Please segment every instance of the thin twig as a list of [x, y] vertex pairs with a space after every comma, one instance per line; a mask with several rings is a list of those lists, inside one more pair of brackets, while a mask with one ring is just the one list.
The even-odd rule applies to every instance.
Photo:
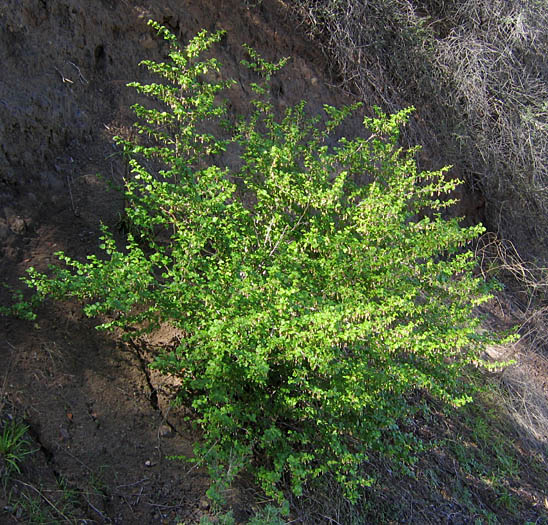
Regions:
[[74, 459], [83, 466], [92, 474], [94, 474], [94, 471], [82, 461], [77, 457], [72, 454], [67, 450], [63, 451], [68, 455]]
[[129, 507], [131, 512], [135, 515], [135, 513], [131, 504], [129, 503], [124, 495], [122, 495], [122, 497], [124, 501], [128, 506]]
[[142, 483], [150, 480], [150, 478], [144, 478], [142, 479], [132, 483], [120, 485], [116, 486], [117, 489], [122, 488], [132, 487], [138, 485]]
[[87, 499], [86, 500], [86, 501], [91, 508], [93, 510], [105, 521], [109, 520], [108, 519], [108, 517], [102, 512], [98, 509]]
[[142, 486], [138, 495], [137, 496], [135, 503], [135, 505], [138, 505], [144, 489], [144, 487]]
[[184, 504], [172, 505], [167, 505], [150, 503], [146, 502], [145, 504], [149, 506], [161, 508], [166, 509], [175, 509], [180, 508], [185, 506]]
[[[307, 204], [301, 215], [296, 223], [294, 224], [289, 233], [293, 233], [300, 224], [302, 220], [305, 216], [310, 206], [309, 202]], [[283, 239], [288, 229], [288, 225], [286, 225], [286, 226], [282, 232], [275, 245], [269, 254], [269, 256], [272, 256], [275, 252], [280, 243]]]
[[74, 67], [77, 71], [79, 75], [80, 79], [82, 83], [87, 84], [89, 83], [87, 79], [83, 76], [80, 69], [77, 65], [70, 61], [68, 63]]
[[71, 521], [70, 518], [65, 515], [62, 511], [58, 509], [56, 505], [47, 498], [42, 492], [32, 485], [24, 482], [20, 480], [14, 480], [16, 481], [22, 485], [27, 487], [33, 490], [49, 505], [53, 508], [55, 512], [62, 517], [67, 521]]
[[54, 67], [54, 68], [61, 77], [61, 78], [64, 84], [65, 83], [73, 84], [73, 81], [65, 77], [58, 68]]

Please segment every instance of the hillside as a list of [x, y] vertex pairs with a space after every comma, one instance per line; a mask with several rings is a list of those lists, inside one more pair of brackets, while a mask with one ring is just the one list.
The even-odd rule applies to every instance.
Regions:
[[[6, 304], [29, 266], [45, 271], [59, 250], [80, 259], [97, 251], [101, 223], [123, 236], [124, 198], [111, 188], [122, 183], [128, 170], [114, 136], [132, 137], [134, 92], [125, 84], [149, 78], [138, 64], [143, 59], [162, 60], [166, 51], [146, 21], [158, 20], [185, 42], [202, 29], [228, 31], [214, 53], [237, 83], [230, 93], [229, 105], [234, 114], [245, 112], [249, 74], [238, 65], [244, 54], [241, 43], [249, 44], [271, 61], [291, 56], [287, 66], [274, 78], [272, 90], [276, 109], [281, 110], [305, 98], [311, 112], [319, 112], [324, 104], [342, 105], [359, 97], [368, 104], [380, 103], [374, 91], [357, 93], [321, 42], [327, 42], [312, 20], [281, 1], [102, 0], [91, 6], [83, 0], [4, 0], [0, 8], [0, 191], [0, 277], [8, 286], [0, 289], [0, 303]], [[0, 465], [0, 519], [1, 523], [197, 523], [218, 513], [205, 494], [211, 482], [202, 466], [166, 459], [171, 456], [190, 456], [200, 433], [188, 424], [186, 408], [171, 406], [178, 380], [147, 368], [158, 348], [174, 344], [177, 334], [167, 328], [133, 342], [95, 330], [76, 302], [45, 302], [35, 322], [0, 316], [0, 419], [3, 430], [24, 424], [27, 428], [19, 472], [8, 469], [6, 459]], [[372, 457], [369, 467], [379, 477], [354, 507], [331, 485], [292, 501], [290, 523], [547, 523], [548, 358], [542, 345], [544, 310], [524, 303], [527, 294], [511, 280], [509, 286], [483, 311], [491, 327], [502, 332], [521, 322], [522, 343], [490, 350], [496, 359], [517, 359], [517, 364], [491, 373], [472, 371], [466, 380], [491, 383], [494, 389], [481, 394], [476, 402], [460, 412], [433, 403], [428, 417], [404, 423], [429, 445], [412, 471], [400, 472], [381, 457]], [[495, 231], [496, 195], [486, 198], [480, 188], [469, 185], [459, 189], [460, 204], [450, 212], [471, 225], [483, 220]], [[244, 475], [226, 495], [237, 523], [244, 523], [265, 505], [259, 489]], [[420, 155], [424, 166], [438, 168], [450, 161], [431, 141]], [[417, 105], [418, 123], [429, 120], [429, 108], [419, 100], [400, 100]], [[345, 137], [359, 134], [359, 123], [352, 120], [339, 133]], [[516, 229], [522, 248], [538, 240]], [[454, 174], [467, 176], [465, 162]]]

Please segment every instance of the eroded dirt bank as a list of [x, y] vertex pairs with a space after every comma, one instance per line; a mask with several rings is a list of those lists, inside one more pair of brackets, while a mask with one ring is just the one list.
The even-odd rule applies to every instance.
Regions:
[[[129, 134], [134, 117], [129, 108], [137, 96], [126, 84], [134, 80], [147, 81], [145, 71], [137, 65], [143, 59], [161, 60], [166, 50], [145, 23], [152, 18], [167, 26], [185, 42], [201, 29], [228, 31], [214, 53], [224, 65], [224, 74], [238, 81], [228, 98], [235, 114], [246, 110], [248, 77], [238, 63], [243, 57], [242, 42], [250, 44], [269, 60], [293, 57], [273, 83], [274, 102], [281, 108], [305, 98], [314, 113], [325, 103], [337, 105], [347, 102], [328, 74], [329, 64], [287, 15], [287, 2], [240, 0], [1, 0], [0, 9], [0, 281], [14, 287], [29, 266], [45, 269], [59, 249], [78, 259], [96, 251], [101, 221], [117, 232], [124, 203], [120, 195], [108, 188], [121, 182], [126, 168], [112, 139], [116, 134]], [[34, 451], [6, 492], [0, 485], [0, 523], [60, 522], [65, 523], [138, 523], [193, 524], [212, 512], [205, 494], [210, 482], [202, 468], [165, 458], [174, 455], [189, 456], [198, 434], [186, 423], [184, 410], [169, 407], [176, 383], [146, 368], [157, 346], [171, 344], [173, 335], [167, 330], [142, 343], [128, 344], [94, 329], [94, 323], [82, 315], [79, 305], [67, 302], [42, 306], [36, 323], [0, 317], [0, 419], [21, 421], [28, 425]], [[520, 523], [542, 519], [546, 505], [536, 470], [507, 486], [524, 512], [517, 518], [502, 506], [488, 506], [498, 498], [490, 480], [478, 482], [451, 454], [440, 450], [430, 454], [412, 483], [408, 478], [379, 487], [379, 501], [386, 501], [386, 523], [472, 523], [466, 498], [502, 517], [500, 523]], [[228, 496], [236, 512], [237, 522], [242, 524], [252, 511], [257, 491], [244, 481]], [[441, 429], [425, 421], [412, 423], [424, 434], [453, 440], [467, 426], [439, 419]], [[483, 200], [467, 199], [456, 212], [473, 223], [484, 218]], [[516, 457], [525, 458], [518, 437], [507, 446], [519, 449]], [[9, 300], [10, 292], [0, 285], [0, 305]], [[354, 121], [343, 132], [350, 135], [358, 131]], [[502, 317], [512, 308], [499, 302]], [[465, 496], [451, 490], [461, 482]], [[319, 513], [302, 523], [317, 523]], [[509, 317], [501, 328], [507, 328], [515, 321]], [[335, 523], [325, 515], [323, 523]]]
[[[241, 42], [248, 42], [267, 58], [294, 57], [274, 85], [276, 101], [281, 107], [306, 97], [314, 111], [323, 103], [340, 103], [342, 99], [327, 87], [329, 83], [321, 56], [294, 32], [294, 27], [275, 2], [265, 2], [257, 8], [236, 0], [191, 2], [187, 1], [103, 0], [91, 3], [83, 0], [4, 0], [0, 7], [0, 267], [1, 280], [13, 286], [29, 265], [44, 269], [59, 248], [78, 258], [94, 251], [100, 222], [115, 227], [124, 203], [118, 194], [108, 190], [108, 182], [119, 182], [125, 170], [111, 137], [127, 132], [134, 118], [128, 108], [136, 99], [127, 82], [143, 78], [145, 72], [136, 65], [144, 58], [161, 59], [163, 48], [145, 23], [151, 18], [169, 26], [184, 42], [202, 28], [228, 30], [217, 54], [228, 75], [243, 81], [238, 63], [242, 57]], [[55, 520], [73, 517], [87, 523], [195, 523], [209, 508], [204, 496], [209, 480], [199, 468], [165, 459], [168, 455], [189, 455], [196, 437], [182, 419], [184, 414], [169, 408], [168, 400], [172, 386], [145, 368], [150, 357], [141, 347], [124, 345], [94, 330], [93, 323], [83, 317], [76, 304], [45, 305], [36, 323], [0, 318], [0, 406], [2, 417], [25, 418], [37, 449], [34, 460], [22, 473], [15, 492], [34, 494]], [[0, 500], [0, 522], [5, 523], [26, 522], [30, 513]], [[236, 111], [242, 108], [247, 94], [241, 84], [231, 93], [231, 103]], [[9, 293], [2, 288], [0, 299], [7, 302]], [[161, 343], [169, 342], [169, 334], [162, 334]]]

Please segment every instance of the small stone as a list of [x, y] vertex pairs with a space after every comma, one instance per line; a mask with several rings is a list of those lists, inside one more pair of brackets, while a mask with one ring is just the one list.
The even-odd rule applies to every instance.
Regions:
[[26, 229], [26, 224], [24, 219], [17, 215], [13, 209], [9, 207], [5, 207], [3, 210], [7, 221], [7, 225], [12, 232], [18, 234], [22, 234]]
[[159, 427], [158, 433], [159, 431], [159, 436], [163, 438], [171, 438], [174, 436], [174, 432], [172, 428], [168, 425], [164, 424]]
[[13, 216], [9, 221], [9, 226], [11, 230], [15, 233], [20, 235], [24, 233], [26, 229], [26, 225], [25, 220], [18, 216]]
[[200, 509], [203, 510], [208, 510], [210, 507], [210, 503], [208, 499], [206, 497], [202, 497], [200, 500], [199, 505]]
[[145, 461], [145, 465], [146, 467], [150, 467], [154, 465], [153, 464], [150, 460], [146, 460], [148, 461]]

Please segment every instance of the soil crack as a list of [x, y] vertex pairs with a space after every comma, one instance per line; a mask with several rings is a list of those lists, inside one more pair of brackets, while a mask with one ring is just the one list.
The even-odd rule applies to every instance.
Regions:
[[139, 362], [141, 370], [145, 378], [146, 382], [149, 389], [149, 394], [148, 398], [151, 405], [154, 410], [159, 412], [163, 416], [162, 412], [159, 406], [158, 397], [158, 393], [156, 388], [153, 384], [151, 378], [150, 371], [148, 367], [148, 362], [142, 354], [142, 350], [139, 344], [138, 344], [133, 340], [128, 341], [134, 350]]
[[139, 362], [141, 370], [145, 378], [149, 391], [148, 399], [152, 408], [160, 414], [162, 421], [162, 425], [165, 425], [170, 428], [173, 434], [181, 435], [177, 429], [168, 419], [169, 408], [165, 414], [160, 407], [159, 403], [158, 390], [153, 384], [148, 362], [143, 354], [145, 351], [142, 347], [142, 345], [132, 340], [128, 340], [135, 353]]
[[[39, 446], [39, 451], [43, 454], [47, 464], [50, 465], [54, 462], [54, 453], [42, 442], [41, 438], [40, 433], [30, 421], [24, 419], [24, 422], [28, 428], [27, 432], [35, 443]], [[52, 469], [54, 476], [59, 479], [60, 474], [54, 469]]]

